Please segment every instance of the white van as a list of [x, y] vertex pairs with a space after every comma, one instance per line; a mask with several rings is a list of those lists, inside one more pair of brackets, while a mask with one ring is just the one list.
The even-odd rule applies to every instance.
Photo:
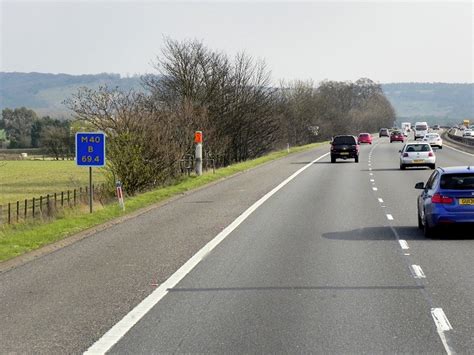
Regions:
[[428, 126], [427, 122], [417, 122], [415, 123], [414, 132], [414, 139], [417, 140], [418, 138], [422, 139], [428, 132]]

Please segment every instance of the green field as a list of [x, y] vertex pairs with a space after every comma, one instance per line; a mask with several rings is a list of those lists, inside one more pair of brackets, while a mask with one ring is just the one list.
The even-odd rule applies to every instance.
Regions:
[[[29, 199], [42, 195], [74, 189], [75, 188], [84, 187], [88, 185], [88, 168], [81, 167], [77, 167], [74, 161], [53, 161], [49, 160], [39, 161], [22, 160], [24, 161], [0, 161], [0, 205], [19, 200]], [[93, 169], [93, 180], [94, 184], [104, 182], [104, 177], [102, 169]]]

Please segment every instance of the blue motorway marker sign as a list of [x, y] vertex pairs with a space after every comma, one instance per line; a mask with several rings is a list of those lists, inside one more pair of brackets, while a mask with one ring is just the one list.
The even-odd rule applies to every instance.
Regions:
[[105, 134], [102, 132], [87, 132], [89, 133], [78, 132], [76, 135], [76, 163], [78, 166], [91, 167], [101, 167], [105, 166]]

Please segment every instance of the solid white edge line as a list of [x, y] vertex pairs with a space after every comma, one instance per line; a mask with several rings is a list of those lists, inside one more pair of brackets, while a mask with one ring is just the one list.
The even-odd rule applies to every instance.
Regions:
[[401, 239], [400, 238], [399, 243], [402, 249], [406, 250], [409, 249], [408, 242], [407, 244], [406, 240]]
[[469, 153], [455, 148], [446, 144], [444, 146], [448, 147], [448, 148], [461, 153], [466, 154], [464, 155], [474, 156], [474, 154]]
[[390, 220], [394, 220], [393, 216], [390, 214], [386, 214], [387, 219]]
[[254, 212], [260, 206], [272, 196], [297, 176], [316, 162], [330, 154], [326, 153], [298, 170], [269, 192], [257, 201], [245, 211], [193, 256], [163, 283], [154, 291], [141, 302], [91, 346], [84, 354], [103, 354], [109, 350], [144, 316], [169, 292], [168, 290], [172, 288], [178, 283], [223, 240]]
[[417, 279], [425, 278], [427, 278], [426, 277], [422, 269], [419, 265], [417, 265], [413, 264], [415, 265], [410, 265], [410, 271], [411, 271], [414, 278], [419, 278]]
[[448, 355], [455, 354], [453, 350], [449, 345], [446, 338], [445, 332], [453, 329], [442, 308], [432, 308], [431, 311], [432, 317], [436, 326], [438, 334], [442, 342], [446, 352]]

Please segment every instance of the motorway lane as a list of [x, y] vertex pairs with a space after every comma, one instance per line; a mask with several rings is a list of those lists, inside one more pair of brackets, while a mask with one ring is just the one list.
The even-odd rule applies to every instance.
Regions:
[[324, 145], [313, 150], [290, 155], [172, 200], [161, 207], [152, 209], [138, 216], [107, 228], [75, 243], [38, 258], [10, 270], [0, 269], [0, 353], [37, 353], [54, 354], [77, 353], [85, 350], [96, 340], [171, 275], [211, 239], [252, 204], [307, 162], [328, 151], [328, 146]]
[[[398, 149], [402, 146], [383, 142], [374, 149], [372, 156], [373, 177], [378, 188], [378, 196], [384, 200], [385, 210], [393, 215], [394, 219], [391, 223], [401, 238], [407, 241], [409, 248], [406, 260], [409, 265], [420, 265], [426, 277], [423, 281], [426, 287], [426, 292], [434, 306], [442, 307], [453, 328], [449, 333], [449, 337], [456, 351], [460, 353], [472, 353], [474, 349], [474, 273], [473, 244], [474, 234], [473, 230], [460, 232], [447, 229], [440, 240], [431, 240], [424, 238], [423, 233], [417, 227], [417, 218], [416, 199], [420, 191], [413, 188], [416, 183], [422, 181], [426, 182], [433, 170], [427, 169], [409, 169], [405, 171], [398, 170]], [[437, 161], [437, 166], [454, 166], [474, 164], [474, 156], [445, 148], [436, 151]]]
[[[440, 353], [446, 351], [431, 315], [432, 304], [425, 290], [425, 284], [414, 278], [387, 219], [386, 212], [381, 206], [369, 178], [368, 161], [370, 146], [363, 146], [360, 164], [345, 162], [330, 164], [328, 158], [313, 165], [278, 192], [252, 214], [175, 287], [111, 349], [111, 353], [206, 352], [300, 353], [306, 352], [349, 353], [409, 352]], [[456, 348], [449, 337], [449, 346]]]

